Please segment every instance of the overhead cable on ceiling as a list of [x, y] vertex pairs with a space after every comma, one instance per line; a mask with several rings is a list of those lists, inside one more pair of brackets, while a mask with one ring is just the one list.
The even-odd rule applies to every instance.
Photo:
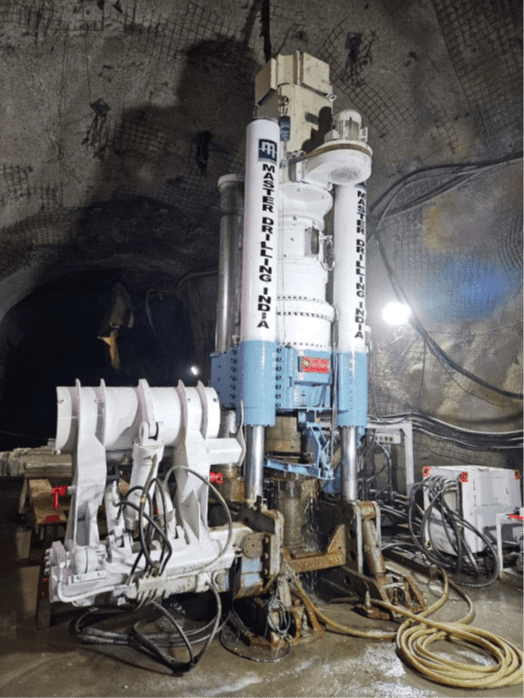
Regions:
[[272, 50], [271, 52], [270, 29], [270, 0], [262, 0], [261, 15], [261, 32], [260, 36], [264, 38], [264, 54], [266, 62], [270, 61]]
[[[401, 177], [382, 193], [370, 207], [370, 211], [374, 214], [380, 205], [386, 200], [387, 202], [377, 221], [378, 228], [387, 217], [397, 215], [422, 204], [441, 194], [445, 193], [460, 186], [472, 176], [492, 168], [521, 160], [523, 156], [523, 151], [500, 158], [484, 161], [453, 164], [452, 163], [422, 167]], [[389, 212], [388, 210], [402, 190], [402, 185], [407, 184], [423, 175], [437, 176], [446, 172], [452, 172], [456, 177], [415, 200]], [[387, 200], [388, 194], [392, 197]]]

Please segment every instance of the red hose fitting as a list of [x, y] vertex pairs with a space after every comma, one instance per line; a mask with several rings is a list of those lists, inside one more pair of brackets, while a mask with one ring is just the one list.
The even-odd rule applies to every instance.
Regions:
[[67, 486], [63, 485], [55, 487], [52, 491], [54, 496], [54, 508], [57, 509], [59, 508], [59, 496], [65, 496], [67, 493]]

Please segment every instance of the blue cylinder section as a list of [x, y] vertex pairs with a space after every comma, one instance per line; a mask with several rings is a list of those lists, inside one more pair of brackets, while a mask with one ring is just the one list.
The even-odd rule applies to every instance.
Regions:
[[353, 426], [365, 428], [367, 424], [368, 386], [367, 377], [367, 354], [363, 352], [351, 352], [345, 353], [337, 352], [337, 424], [340, 428]]
[[238, 396], [243, 400], [244, 410], [244, 422], [246, 426], [275, 426], [276, 404], [275, 377], [276, 351], [276, 342], [256, 340], [249, 340], [239, 343], [238, 348], [238, 361], [239, 365], [238, 386]]

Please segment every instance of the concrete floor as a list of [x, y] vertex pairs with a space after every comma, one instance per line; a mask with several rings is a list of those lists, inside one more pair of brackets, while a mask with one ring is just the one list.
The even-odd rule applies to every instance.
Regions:
[[[322, 640], [296, 647], [283, 662], [276, 664], [259, 664], [242, 659], [228, 652], [215, 640], [201, 663], [189, 674], [181, 678], [174, 678], [167, 669], [127, 647], [82, 646], [69, 634], [67, 621], [46, 630], [35, 630], [34, 619], [38, 566], [26, 564], [23, 559], [28, 541], [27, 529], [14, 523], [20, 481], [3, 481], [2, 486], [3, 505], [0, 515], [0, 549], [3, 564], [0, 603], [0, 696], [357, 696], [361, 698], [417, 698], [439, 696], [459, 697], [466, 694], [466, 689], [451, 689], [426, 681], [404, 665], [396, 655], [394, 644], [342, 637], [328, 632]], [[522, 607], [522, 586], [498, 583], [488, 590], [471, 593], [476, 612], [474, 624], [497, 633], [521, 647], [523, 642]], [[393, 628], [393, 624], [368, 621], [338, 604], [324, 608], [334, 618], [356, 627]], [[522, 686], [480, 691], [467, 691], [467, 695], [502, 698], [522, 696]], [[451, 599], [435, 618], [452, 620], [464, 615], [464, 603]], [[428, 600], [436, 598], [421, 575], [417, 579]]]

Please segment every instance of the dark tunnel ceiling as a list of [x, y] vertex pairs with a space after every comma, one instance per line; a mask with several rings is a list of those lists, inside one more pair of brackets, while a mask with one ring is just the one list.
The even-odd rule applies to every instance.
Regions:
[[[127, 212], [130, 239], [135, 238], [134, 213], [141, 214], [141, 197], [149, 197], [175, 217], [178, 225], [154, 233], [149, 246], [169, 255], [183, 269], [203, 257], [206, 262], [217, 254], [208, 243], [216, 238], [217, 208], [216, 182], [221, 175], [243, 170], [244, 129], [252, 114], [254, 77], [264, 63], [259, 1], [221, 0], [210, 2], [125, 1], [118, 11], [112, 3], [50, 1], [24, 4], [7, 0], [0, 10], [1, 39], [5, 57], [4, 114], [2, 140], [3, 274], [14, 270], [30, 244], [36, 258], [41, 245], [63, 244], [62, 236], [84, 239], [91, 255], [104, 256], [108, 225], [91, 211], [116, 195], [122, 203], [114, 212], [117, 234], [110, 246], [130, 244], [118, 221]], [[421, 166], [495, 158], [521, 149], [522, 83], [522, 3], [512, 0], [374, 0], [350, 3], [271, 0], [271, 45], [274, 53], [305, 50], [329, 63], [337, 99], [335, 109], [352, 106], [362, 111], [374, 152], [374, 171], [368, 187], [371, 204], [397, 177]], [[351, 61], [345, 45], [348, 32], [361, 33], [359, 52]], [[197, 159], [202, 133], [210, 133], [205, 173]], [[93, 107], [100, 99], [109, 109], [103, 114]], [[177, 260], [168, 243], [170, 237], [177, 249]], [[75, 254], [86, 254], [81, 243]]]

